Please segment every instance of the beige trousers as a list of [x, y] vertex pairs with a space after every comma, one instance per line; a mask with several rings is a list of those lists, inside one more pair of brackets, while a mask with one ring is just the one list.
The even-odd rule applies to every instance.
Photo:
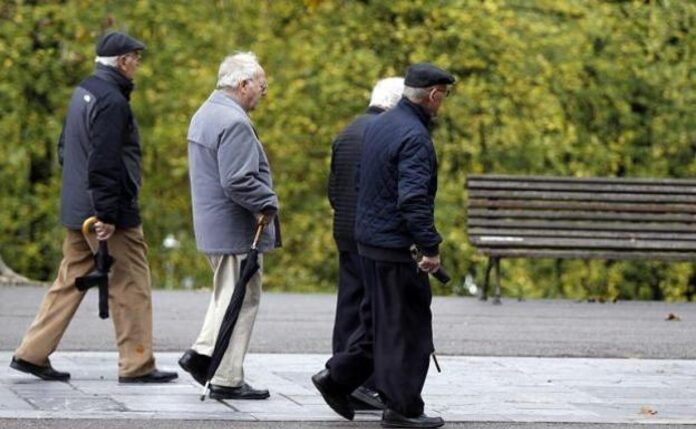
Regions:
[[[241, 386], [244, 382], [243, 361], [248, 349], [252, 331], [260, 302], [262, 278], [263, 256], [259, 253], [259, 264], [261, 268], [250, 280], [247, 286], [246, 294], [226, 352], [223, 357], [219, 367], [211, 380], [211, 384], [230, 387]], [[207, 312], [199, 336], [191, 348], [200, 354], [211, 356], [224, 315], [240, 275], [241, 263], [246, 257], [246, 253], [240, 255], [209, 255], [208, 259], [214, 273], [213, 278], [213, 291]]]
[[[147, 374], [155, 368], [152, 346], [152, 313], [149, 266], [147, 260], [147, 248], [141, 227], [117, 229], [108, 242], [109, 250], [115, 261], [109, 278], [109, 311], [114, 327], [119, 355], [118, 372], [120, 377], [133, 377]], [[97, 246], [96, 239], [92, 238], [88, 242], [79, 231], [68, 230], [63, 246], [63, 256], [56, 279], [43, 298], [39, 311], [15, 353], [16, 357], [37, 365], [49, 364], [49, 357], [56, 349], [58, 344], [86, 293], [98, 294], [96, 287], [82, 293], [75, 288], [75, 278], [86, 274], [94, 268], [93, 251]], [[94, 323], [98, 323], [98, 316], [94, 313]]]

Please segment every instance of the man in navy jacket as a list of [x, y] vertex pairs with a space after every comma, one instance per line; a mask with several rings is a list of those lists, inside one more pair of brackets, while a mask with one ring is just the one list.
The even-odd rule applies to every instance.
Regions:
[[[130, 107], [130, 95], [134, 87], [133, 79], [138, 69], [144, 44], [124, 33], [112, 31], [101, 38], [96, 47], [96, 69], [93, 75], [82, 81], [73, 93], [58, 147], [59, 161], [63, 167], [60, 218], [67, 230], [63, 248], [63, 257], [56, 280], [46, 294], [37, 315], [12, 359], [11, 367], [46, 380], [66, 381], [71, 374], [55, 370], [49, 360], [85, 294], [75, 287], [75, 278], [90, 272], [94, 266], [93, 251], [97, 245], [96, 240], [108, 240], [109, 249], [114, 258], [109, 281], [109, 307], [114, 325], [119, 354], [119, 383], [158, 383], [171, 381], [177, 377], [176, 372], [156, 370], [152, 347], [152, 310], [147, 247], [142, 230], [138, 199], [141, 182], [141, 150], [137, 125]], [[97, 216], [96, 239], [84, 237], [80, 231], [83, 221], [90, 216]]]
[[[328, 192], [329, 201], [334, 211], [333, 233], [339, 254], [339, 272], [336, 311], [332, 342], [333, 354], [348, 351], [350, 337], [359, 329], [361, 317], [360, 310], [365, 294], [364, 282], [362, 278], [360, 258], [354, 234], [357, 197], [356, 184], [356, 171], [360, 160], [363, 135], [366, 127], [381, 113], [394, 107], [400, 100], [403, 92], [404, 78], [392, 77], [381, 80], [374, 86], [367, 111], [349, 124], [333, 142]], [[374, 389], [373, 380], [368, 380], [365, 384], [352, 393], [355, 409], [382, 409], [383, 405]]]
[[[430, 134], [431, 124], [455, 79], [449, 73], [430, 64], [416, 64], [408, 68], [405, 80], [404, 97], [395, 108], [379, 116], [366, 129], [363, 140], [355, 230], [366, 289], [371, 298], [371, 317], [361, 319], [361, 332], [353, 337], [348, 351], [336, 354], [327, 362], [326, 369], [312, 376], [314, 383], [328, 404], [340, 415], [352, 420], [354, 412], [347, 395], [374, 373], [375, 386], [387, 407], [383, 413], [382, 424], [389, 427], [438, 427], [444, 424], [442, 418], [423, 415], [424, 404], [421, 395], [433, 347], [430, 304], [432, 297], [427, 275], [440, 269], [439, 245], [442, 240], [434, 225], [434, 201], [437, 188], [437, 162]], [[414, 245], [424, 256], [419, 262], [413, 261], [410, 250]]]

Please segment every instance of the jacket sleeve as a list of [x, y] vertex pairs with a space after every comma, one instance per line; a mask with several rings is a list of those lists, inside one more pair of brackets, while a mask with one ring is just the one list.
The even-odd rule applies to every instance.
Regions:
[[260, 179], [259, 168], [259, 143], [250, 125], [244, 122], [237, 121], [223, 131], [218, 149], [218, 166], [221, 185], [227, 197], [251, 212], [255, 213], [270, 209], [277, 211], [279, 206], [277, 196], [270, 186]]
[[435, 172], [436, 165], [434, 150], [430, 141], [422, 138], [414, 138], [406, 141], [400, 150], [398, 165], [398, 197], [397, 206], [406, 221], [407, 227], [415, 242], [425, 256], [436, 256], [439, 252], [439, 244], [442, 240], [434, 225], [434, 195], [429, 194], [429, 184]]
[[88, 180], [88, 189], [92, 199], [95, 215], [104, 222], [114, 224], [118, 216], [118, 205], [122, 188], [121, 180], [122, 174], [122, 151], [123, 143], [129, 132], [129, 118], [130, 110], [125, 102], [108, 102], [96, 109], [91, 125], [91, 145], [87, 160]]

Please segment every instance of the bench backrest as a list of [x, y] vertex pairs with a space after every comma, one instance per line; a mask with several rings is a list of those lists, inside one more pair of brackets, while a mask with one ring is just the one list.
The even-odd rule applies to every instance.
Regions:
[[536, 176], [470, 175], [467, 179], [468, 201], [468, 234], [470, 242], [486, 255], [504, 257], [526, 257], [624, 259], [696, 260], [696, 180], [600, 178], [579, 178]]

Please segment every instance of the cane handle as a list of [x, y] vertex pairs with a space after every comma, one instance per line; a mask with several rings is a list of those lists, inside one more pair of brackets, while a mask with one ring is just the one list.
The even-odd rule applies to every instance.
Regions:
[[97, 223], [99, 219], [95, 216], [93, 216], [88, 218], [83, 222], [82, 227], [82, 233], [85, 237], [91, 233], [89, 232], [93, 232], [93, 225]]
[[253, 243], [252, 244], [252, 249], [256, 249], [257, 246], [261, 236], [263, 230], [265, 225], [261, 220], [257, 225], [256, 231]]

